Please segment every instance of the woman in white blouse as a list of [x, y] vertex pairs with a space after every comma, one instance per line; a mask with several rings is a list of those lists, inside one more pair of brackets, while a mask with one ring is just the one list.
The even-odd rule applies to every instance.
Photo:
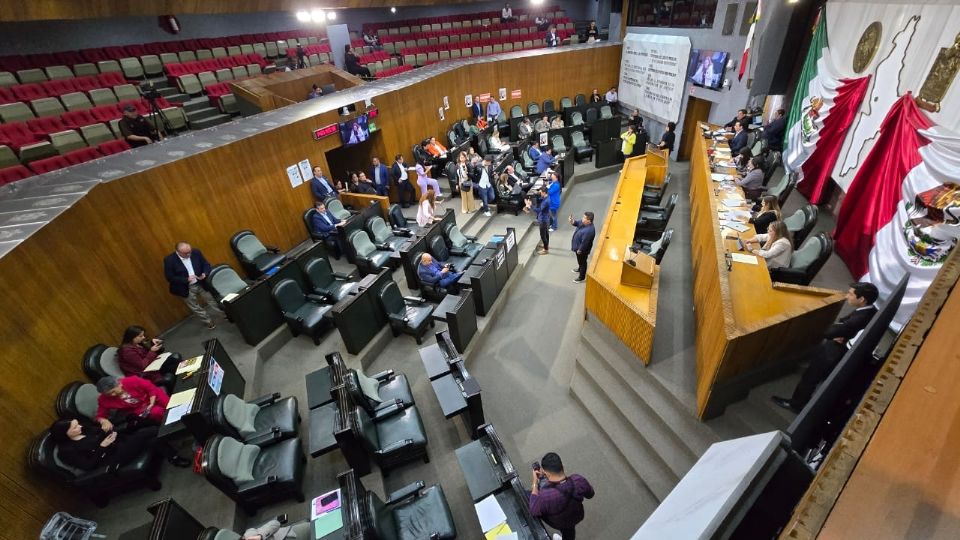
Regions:
[[[776, 268], [789, 266], [793, 250], [791, 235], [784, 221], [776, 221], [769, 224], [766, 234], [758, 234], [745, 242], [747, 247], [753, 254], [764, 258], [767, 262], [767, 268]], [[750, 247], [754, 244], [758, 245], [754, 248]]]
[[421, 197], [416, 220], [420, 227], [426, 227], [438, 219], [435, 216], [435, 200], [436, 196], [434, 191], [432, 188], [428, 188]]

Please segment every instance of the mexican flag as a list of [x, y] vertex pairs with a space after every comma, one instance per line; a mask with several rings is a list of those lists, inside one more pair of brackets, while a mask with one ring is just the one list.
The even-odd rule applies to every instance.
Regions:
[[788, 120], [789, 129], [787, 133], [783, 161], [786, 171], [801, 174], [797, 189], [815, 205], [823, 202], [824, 188], [837, 161], [842, 144], [863, 100], [869, 86], [870, 76], [852, 79], [844, 79], [834, 74], [831, 63], [825, 13], [821, 10], [815, 28], [813, 37], [793, 99]]
[[748, 60], [750, 59], [749, 55], [755, 35], [757, 24], [760, 18], [762, 0], [758, 0], [756, 10], [750, 21], [750, 26], [740, 64], [738, 76], [738, 80], [742, 80], [747, 70]]

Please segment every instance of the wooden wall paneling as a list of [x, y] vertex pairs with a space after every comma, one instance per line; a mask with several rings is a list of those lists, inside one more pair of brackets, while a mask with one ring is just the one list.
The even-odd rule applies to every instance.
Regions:
[[[313, 202], [307, 183], [292, 190], [284, 170], [305, 158], [329, 171], [324, 153], [341, 145], [338, 135], [314, 141], [311, 131], [339, 120], [336, 111], [329, 111], [97, 186], [82, 200], [0, 259], [0, 297], [10, 299], [0, 317], [0, 431], [4, 436], [0, 459], [0, 539], [34, 538], [53, 509], [71, 510], [80, 494], [63, 489], [26, 469], [24, 458], [29, 442], [54, 420], [53, 404], [58, 391], [70, 381], [86, 379], [79, 365], [84, 351], [94, 343], [116, 344], [125, 326], [142, 323], [153, 334], [169, 327], [189, 313], [181, 300], [169, 294], [161, 263], [178, 240], [185, 240], [203, 251], [210, 262], [240, 267], [229, 246], [229, 236], [242, 229], [252, 229], [265, 242], [287, 250], [308, 237], [300, 216]], [[477, 81], [497, 81], [498, 73], [511, 74], [504, 86], [523, 88], [524, 100], [572, 94], [597, 84], [615, 84], [619, 62], [620, 47], [601, 47], [551, 54], [555, 65], [578, 64], [577, 70], [545, 69], [532, 58], [504, 60], [499, 68], [491, 63], [475, 63], [376, 98], [382, 135], [374, 137], [369, 149], [390, 158], [399, 150], [412, 162], [411, 145], [429, 133], [443, 134], [450, 123], [468, 113], [462, 105], [463, 93], [484, 90]], [[444, 94], [450, 96], [451, 108], [444, 123], [436, 115]], [[523, 84], [524, 74], [548, 70], [552, 75], [532, 77], [536, 85]], [[487, 91], [494, 92], [501, 84], [491, 82]]]

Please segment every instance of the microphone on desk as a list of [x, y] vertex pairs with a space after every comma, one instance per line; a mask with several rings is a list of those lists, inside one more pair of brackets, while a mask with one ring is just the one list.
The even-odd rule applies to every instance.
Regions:
[[728, 272], [733, 270], [732, 269], [732, 256], [730, 252], [726, 252], [725, 254], [726, 268]]

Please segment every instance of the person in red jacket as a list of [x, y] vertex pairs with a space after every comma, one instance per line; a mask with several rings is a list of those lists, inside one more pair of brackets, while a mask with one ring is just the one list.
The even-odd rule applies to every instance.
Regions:
[[134, 325], [127, 328], [124, 333], [118, 352], [118, 365], [125, 375], [141, 377], [159, 386], [167, 383], [167, 374], [173, 374], [181, 359], [179, 355], [171, 354], [158, 371], [145, 372], [146, 368], [157, 358], [163, 347], [163, 342], [155, 338], [148, 340], [143, 327]]
[[119, 417], [124, 418], [129, 416], [138, 417], [147, 422], [158, 424], [162, 422], [169, 398], [167, 394], [150, 382], [138, 376], [128, 376], [121, 379], [111, 376], [107, 376], [100, 379], [97, 383], [97, 389], [100, 393], [96, 415], [97, 420], [102, 426], [105, 420], [109, 421], [110, 414], [115, 414]]

